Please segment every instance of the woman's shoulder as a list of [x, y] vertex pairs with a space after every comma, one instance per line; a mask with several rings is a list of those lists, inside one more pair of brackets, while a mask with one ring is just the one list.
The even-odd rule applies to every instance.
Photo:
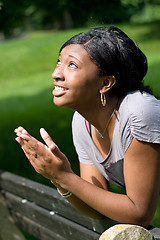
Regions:
[[[124, 100], [127, 112], [126, 114], [128, 119], [130, 129], [132, 136], [133, 136], [139, 140], [144, 141], [151, 142], [155, 142], [159, 143], [160, 141], [160, 100], [156, 99], [154, 96], [149, 94], [145, 92], [136, 91], [128, 94], [127, 95]], [[124, 107], [122, 108], [125, 109]]]
[[150, 114], [155, 112], [154, 116], [152, 117], [154, 117], [156, 113], [159, 115], [160, 109], [160, 100], [156, 99], [153, 95], [150, 94], [145, 92], [136, 91], [128, 93], [125, 97], [122, 103], [124, 105], [123, 107], [128, 110], [128, 114], [135, 115], [133, 114], [143, 115]]
[[156, 103], [160, 104], [160, 100], [159, 100], [154, 96], [148, 93], [143, 91], [144, 92], [142, 92], [138, 90], [136, 91], [130, 92], [125, 96], [129, 99], [127, 100], [134, 101], [132, 100], [136, 101], [140, 101], [142, 104], [144, 101], [151, 102], [158, 102]]

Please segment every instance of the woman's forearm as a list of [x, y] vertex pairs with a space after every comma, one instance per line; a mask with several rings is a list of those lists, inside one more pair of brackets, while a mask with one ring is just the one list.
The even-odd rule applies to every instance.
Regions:
[[100, 188], [82, 179], [75, 174], [70, 173], [61, 183], [61, 187], [73, 193], [72, 197], [68, 199], [70, 203], [78, 209], [91, 217], [102, 216], [108, 217], [119, 222], [121, 222], [133, 224], [137, 224], [145, 226], [149, 225], [149, 221], [152, 220], [148, 218], [141, 208], [141, 206], [135, 203], [126, 195], [113, 193]]
[[[101, 214], [89, 206], [84, 202], [76, 196], [73, 193], [72, 195], [66, 198], [70, 204], [78, 210], [83, 213], [89, 217], [97, 219], [104, 219], [105, 217], [105, 216]], [[56, 186], [63, 195], [65, 193], [69, 190], [64, 189], [61, 187], [57, 185], [58, 186]], [[57, 184], [52, 183], [55, 185]]]

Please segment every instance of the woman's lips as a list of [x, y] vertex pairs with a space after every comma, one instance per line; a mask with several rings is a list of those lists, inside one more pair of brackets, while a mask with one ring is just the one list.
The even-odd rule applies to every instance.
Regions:
[[68, 89], [60, 86], [55, 86], [54, 90], [53, 90], [52, 94], [57, 97], [63, 95], [67, 90]]

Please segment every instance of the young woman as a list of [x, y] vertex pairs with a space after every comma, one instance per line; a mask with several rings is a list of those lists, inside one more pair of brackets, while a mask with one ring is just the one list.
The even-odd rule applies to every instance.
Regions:
[[[17, 137], [16, 139], [20, 144], [27, 157], [36, 171], [51, 180], [61, 194], [75, 207], [89, 216], [95, 218], [103, 218], [106, 216], [119, 222], [142, 225], [146, 227], [150, 224], [155, 212], [159, 195], [160, 185], [160, 101], [153, 96], [149, 94], [143, 84], [143, 79], [147, 71], [147, 61], [145, 56], [132, 40], [124, 33], [119, 29], [115, 27], [104, 28], [91, 29], [88, 33], [81, 33], [75, 36], [65, 43], [60, 50], [59, 58], [55, 69], [52, 75], [53, 81], [55, 87], [53, 91], [55, 105], [71, 108], [75, 110], [72, 127], [73, 127], [73, 139], [80, 163], [80, 177], [75, 174], [72, 170], [68, 159], [59, 149], [45, 130], [41, 128], [40, 132], [45, 143], [45, 145], [33, 138], [22, 126], [15, 130]], [[109, 190], [109, 182], [126, 188], [126, 194], [118, 194], [114, 193]]]

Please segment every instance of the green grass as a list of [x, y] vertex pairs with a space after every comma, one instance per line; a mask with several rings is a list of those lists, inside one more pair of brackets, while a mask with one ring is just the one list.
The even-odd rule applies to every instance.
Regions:
[[[77, 157], [72, 143], [71, 128], [71, 122], [73, 111], [65, 108], [61, 109], [53, 105], [51, 92], [53, 88], [51, 75], [56, 63], [59, 49], [64, 42], [73, 35], [86, 29], [75, 29], [77, 30], [57, 32], [52, 31], [48, 32], [44, 31], [27, 33], [25, 37], [21, 39], [16, 39], [0, 43], [0, 92], [0, 168], [43, 183], [50, 185], [49, 181], [37, 174], [35, 172], [25, 157], [15, 139], [14, 129], [20, 125], [24, 126], [31, 134], [40, 140], [39, 130], [42, 126], [47, 130], [63, 152], [67, 155], [71, 162], [74, 172], [79, 173]], [[136, 41], [139, 46], [147, 55], [149, 64], [149, 70], [145, 80], [145, 84], [150, 84], [155, 95], [160, 96], [160, 74], [159, 70], [160, 60], [160, 22], [154, 22], [156, 23], [119, 25], [123, 30]], [[159, 212], [160, 202], [154, 219], [153, 224], [160, 227], [160, 216]]]
[[[0, 131], [1, 135], [0, 142], [0, 160], [1, 158], [0, 168], [11, 171], [16, 173], [39, 181], [46, 182], [46, 180], [34, 172], [32, 168], [26, 160], [20, 148], [13, 138], [15, 138], [14, 129], [20, 125], [24, 126], [31, 134], [40, 139], [39, 134], [40, 127], [45, 127], [46, 129], [52, 136], [68, 156], [75, 156], [73, 147], [67, 147], [72, 146], [71, 129], [71, 119], [73, 112], [67, 109], [59, 110], [52, 102], [52, 91], [53, 87], [51, 75], [56, 63], [58, 56], [58, 51], [63, 42], [77, 32], [75, 31], [71, 31], [69, 32], [46, 32], [28, 33], [25, 38], [14, 40], [4, 42], [0, 44], [0, 60], [1, 64], [0, 69], [0, 81], [1, 85], [0, 92]], [[67, 145], [65, 141], [67, 138]]]

